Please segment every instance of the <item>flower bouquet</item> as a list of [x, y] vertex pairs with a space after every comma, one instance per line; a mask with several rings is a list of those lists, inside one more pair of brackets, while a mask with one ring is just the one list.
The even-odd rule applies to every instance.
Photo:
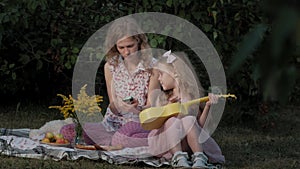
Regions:
[[63, 115], [65, 119], [68, 118], [72, 118], [75, 125], [75, 130], [76, 134], [74, 142], [76, 144], [84, 144], [83, 134], [83, 130], [81, 121], [84, 122], [87, 117], [95, 115], [95, 113], [100, 113], [101, 111], [100, 102], [103, 102], [103, 96], [96, 95], [90, 96], [86, 93], [86, 86], [88, 85], [84, 85], [81, 89], [79, 95], [78, 93], [77, 99], [74, 99], [70, 94], [69, 97], [68, 97], [62, 94], [56, 94], [59, 96], [63, 99], [63, 105], [61, 106], [49, 106], [49, 108], [54, 108], [60, 110], [60, 111]]

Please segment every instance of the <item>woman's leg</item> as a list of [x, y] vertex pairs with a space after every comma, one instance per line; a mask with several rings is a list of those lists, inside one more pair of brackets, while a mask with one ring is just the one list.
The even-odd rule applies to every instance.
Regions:
[[84, 134], [85, 142], [88, 144], [108, 145], [111, 145], [112, 135], [113, 137], [114, 132], [108, 132], [104, 126], [103, 127], [102, 123], [86, 123], [83, 128], [84, 130]]
[[119, 129], [116, 132], [113, 136], [112, 139], [112, 146], [116, 146], [121, 145], [124, 147], [135, 147], [148, 146], [148, 135], [150, 131], [146, 130], [145, 130], [141, 127], [140, 123], [131, 121], [125, 124]]

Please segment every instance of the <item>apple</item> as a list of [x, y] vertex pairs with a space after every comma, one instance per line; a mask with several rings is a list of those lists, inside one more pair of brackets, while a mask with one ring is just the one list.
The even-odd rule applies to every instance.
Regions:
[[55, 140], [62, 139], [64, 139], [64, 136], [60, 133], [55, 135], [54, 136]]
[[65, 144], [65, 139], [63, 138], [58, 138], [57, 140], [56, 138], [56, 143], [61, 144]]
[[54, 138], [54, 134], [52, 132], [48, 132], [45, 134], [45, 138], [48, 138], [50, 140]]

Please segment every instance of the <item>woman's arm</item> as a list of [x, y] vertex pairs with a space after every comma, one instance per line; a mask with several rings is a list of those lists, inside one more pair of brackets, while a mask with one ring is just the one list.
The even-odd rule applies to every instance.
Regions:
[[159, 89], [160, 91], [160, 84], [158, 80], [158, 78], [159, 74], [157, 69], [152, 69], [151, 77], [150, 78], [148, 90], [147, 99], [146, 105], [141, 109], [143, 109], [151, 107], [151, 96], [150, 96], [155, 89]]
[[113, 88], [111, 87], [112, 83], [112, 72], [111, 72], [109, 67], [110, 67], [109, 63], [107, 61], [104, 66], [104, 72], [106, 84], [107, 91], [109, 99], [109, 107], [114, 114], [119, 114], [119, 112], [115, 106], [114, 104], [114, 100], [112, 95], [113, 91], [112, 93]]
[[109, 99], [109, 102], [110, 104], [113, 103], [112, 93], [111, 89], [112, 91], [111, 83], [112, 85], [112, 72], [110, 70], [109, 66], [110, 66], [108, 62], [106, 64], [105, 62], [104, 68], [104, 72], [106, 84], [107, 91]]

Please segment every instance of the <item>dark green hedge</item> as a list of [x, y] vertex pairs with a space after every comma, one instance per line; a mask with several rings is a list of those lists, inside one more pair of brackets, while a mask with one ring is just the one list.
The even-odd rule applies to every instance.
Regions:
[[[119, 17], [138, 12], [162, 12], [176, 15], [186, 19], [200, 28], [214, 44], [222, 60], [226, 72], [229, 92], [237, 94], [241, 102], [247, 105], [248, 109], [238, 109], [245, 113], [251, 109], [259, 109], [269, 101], [289, 101], [298, 102], [300, 88], [294, 84], [299, 84], [299, 67], [300, 57], [299, 53], [300, 39], [299, 3], [293, 0], [285, 1], [237, 0], [219, 0], [207, 1], [185, 0], [138, 0], [134, 2], [125, 2], [118, 0], [103, 0], [99, 1], [89, 0], [56, 1], [38, 0], [21, 0], [17, 1], [3, 0], [0, 3], [0, 67], [0, 94], [4, 97], [11, 97], [15, 102], [23, 98], [28, 99], [44, 99], [48, 101], [56, 97], [56, 93], [69, 94], [71, 89], [72, 70], [81, 48], [90, 36], [103, 25]], [[156, 35], [149, 34], [149, 40], [152, 47], [189, 51], [185, 46], [173, 39]], [[100, 66], [98, 83], [100, 88], [105, 88], [104, 80]], [[201, 78], [207, 78], [204, 70], [199, 67]], [[209, 81], [202, 82], [207, 90], [209, 87]]]

